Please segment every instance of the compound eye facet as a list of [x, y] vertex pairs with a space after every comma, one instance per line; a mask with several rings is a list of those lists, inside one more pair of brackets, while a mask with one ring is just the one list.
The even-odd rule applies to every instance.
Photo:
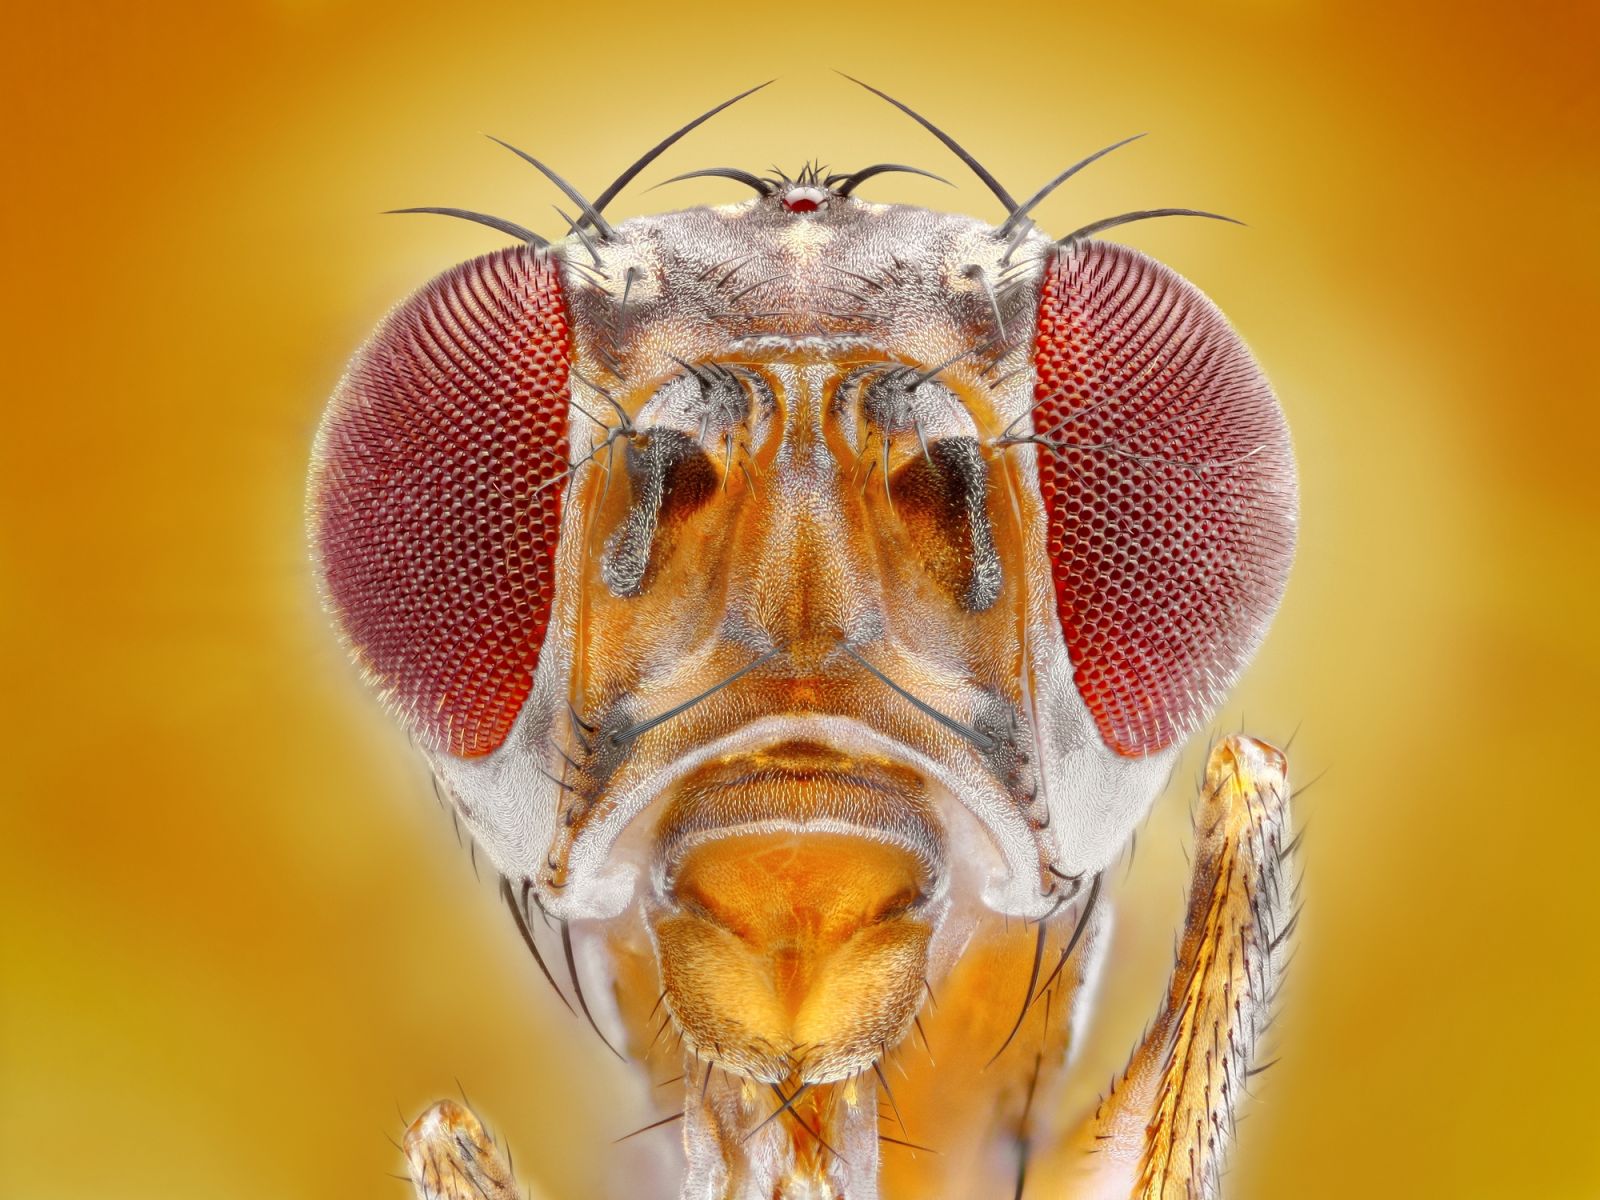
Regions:
[[1213, 712], [1257, 646], [1283, 592], [1294, 545], [1297, 510], [1295, 471], [1286, 424], [1269, 384], [1239, 337], [1211, 302], [1173, 271], [1126, 247], [1090, 241], [1065, 247], [1046, 266], [1037, 323], [1034, 431], [1057, 611], [1077, 687], [1106, 744], [1125, 757], [1148, 754], [1180, 741]]
[[352, 652], [414, 737], [430, 748], [465, 757], [487, 754], [502, 743], [528, 695], [551, 614], [568, 452], [570, 339], [557, 263], [530, 247], [517, 247], [467, 262], [434, 280], [393, 312], [352, 363], [327, 411], [320, 429], [310, 489], [310, 520], [326, 596]]

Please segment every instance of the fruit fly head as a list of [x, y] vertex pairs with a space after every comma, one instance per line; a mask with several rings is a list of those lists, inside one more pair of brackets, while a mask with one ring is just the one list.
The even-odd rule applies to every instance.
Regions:
[[393, 311], [350, 367], [323, 419], [311, 483], [311, 529], [328, 604], [355, 658], [430, 761], [478, 842], [517, 894], [565, 921], [644, 916], [672, 1015], [687, 1043], [758, 1080], [845, 1078], [904, 1036], [926, 976], [957, 953], [973, 910], [1039, 918], [1076, 894], [1117, 855], [1168, 775], [1180, 743], [1212, 713], [1256, 646], [1279, 599], [1293, 549], [1296, 496], [1288, 437], [1276, 400], [1245, 346], [1209, 300], [1168, 268], [1086, 231], [1054, 242], [1014, 202], [1004, 224], [858, 198], [854, 190], [883, 167], [835, 177], [809, 168], [793, 179], [716, 170], [756, 191], [744, 202], [608, 223], [587, 201], [570, 237], [552, 246], [503, 221], [524, 242], [452, 268]]

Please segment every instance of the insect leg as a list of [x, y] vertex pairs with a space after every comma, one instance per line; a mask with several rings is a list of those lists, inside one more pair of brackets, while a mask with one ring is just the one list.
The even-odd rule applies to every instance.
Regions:
[[418, 1200], [523, 1200], [528, 1195], [517, 1187], [505, 1150], [495, 1143], [472, 1112], [452, 1100], [442, 1100], [430, 1107], [410, 1125], [405, 1134], [403, 1149]]
[[1041, 1164], [1039, 1175], [1051, 1180], [1039, 1194], [1148, 1200], [1215, 1196], [1240, 1106], [1286, 965], [1289, 940], [1296, 922], [1289, 869], [1292, 852], [1286, 759], [1277, 749], [1249, 737], [1232, 736], [1212, 750], [1195, 814], [1196, 844], [1186, 923], [1164, 1004], [1124, 1072], [1090, 1118]]

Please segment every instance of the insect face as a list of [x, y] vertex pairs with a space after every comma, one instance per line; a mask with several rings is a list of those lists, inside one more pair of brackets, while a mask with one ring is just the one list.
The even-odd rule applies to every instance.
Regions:
[[1180, 741], [1211, 713], [1253, 650], [1279, 597], [1292, 548], [1295, 502], [1287, 435], [1271, 392], [1235, 333], [1195, 288], [1134, 251], [1076, 238], [1054, 244], [1017, 213], [1003, 225], [855, 198], [856, 176], [772, 181], [720, 169], [761, 193], [747, 203], [640, 218], [547, 248], [523, 245], [455, 267], [399, 308], [354, 362], [324, 421], [312, 487], [312, 524], [329, 602], [357, 658], [430, 759], [468, 825], [520, 899], [565, 922], [635, 923], [647, 933], [666, 1012], [693, 1057], [764, 1084], [810, 1087], [859, 1076], [908, 1035], [930, 981], [949, 974], [983, 913], [1042, 920], [1079, 897], [1118, 852], [1166, 777]]

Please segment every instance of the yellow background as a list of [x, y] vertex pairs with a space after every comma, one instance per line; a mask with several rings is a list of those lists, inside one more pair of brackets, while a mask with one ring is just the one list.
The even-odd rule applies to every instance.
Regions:
[[[907, 161], [950, 175], [960, 189], [886, 176], [862, 193], [998, 216], [997, 205], [923, 131], [827, 69], [856, 73], [921, 108], [963, 140], [1018, 194], [1116, 137], [1153, 131], [1050, 198], [1038, 215], [1058, 232], [1124, 208], [1181, 203], [1240, 215], [1249, 229], [1174, 220], [1118, 232], [1200, 283], [1242, 329], [1277, 384], [1296, 436], [1305, 489], [1302, 551], [1281, 618], [1223, 722], [1294, 743], [1297, 775], [1327, 774], [1304, 798], [1308, 908], [1276, 1047], [1231, 1177], [1235, 1198], [1600, 1196], [1596, 939], [1600, 910], [1594, 755], [1596, 520], [1597, 119], [1594, 12], [1303, 3], [1026, 5], [721, 4], [717, 6], [296, 3], [10, 6], [4, 39], [3, 544], [5, 808], [0, 850], [3, 1010], [0, 1068], [0, 1195], [11, 1197], [397, 1197], [399, 1117], [462, 1082], [552, 1198], [578, 1200], [603, 1155], [654, 1166], [671, 1135], [609, 1144], [651, 1112], [536, 980], [486, 880], [476, 884], [416, 761], [346, 669], [310, 595], [300, 521], [303, 468], [315, 419], [346, 358], [389, 304], [438, 270], [497, 244], [494, 235], [443, 219], [376, 215], [409, 203], [477, 206], [556, 232], [553, 189], [478, 135], [491, 131], [527, 147], [593, 193], [655, 139], [703, 108], [773, 74], [781, 81], [693, 135], [621, 196], [617, 216], [742, 195], [733, 184], [644, 186], [694, 166]], [[1129, 878], [1118, 952], [1129, 973], [1094, 1059], [1103, 1080], [1152, 1006], [1180, 910], [1185, 784], [1161, 801]]]

